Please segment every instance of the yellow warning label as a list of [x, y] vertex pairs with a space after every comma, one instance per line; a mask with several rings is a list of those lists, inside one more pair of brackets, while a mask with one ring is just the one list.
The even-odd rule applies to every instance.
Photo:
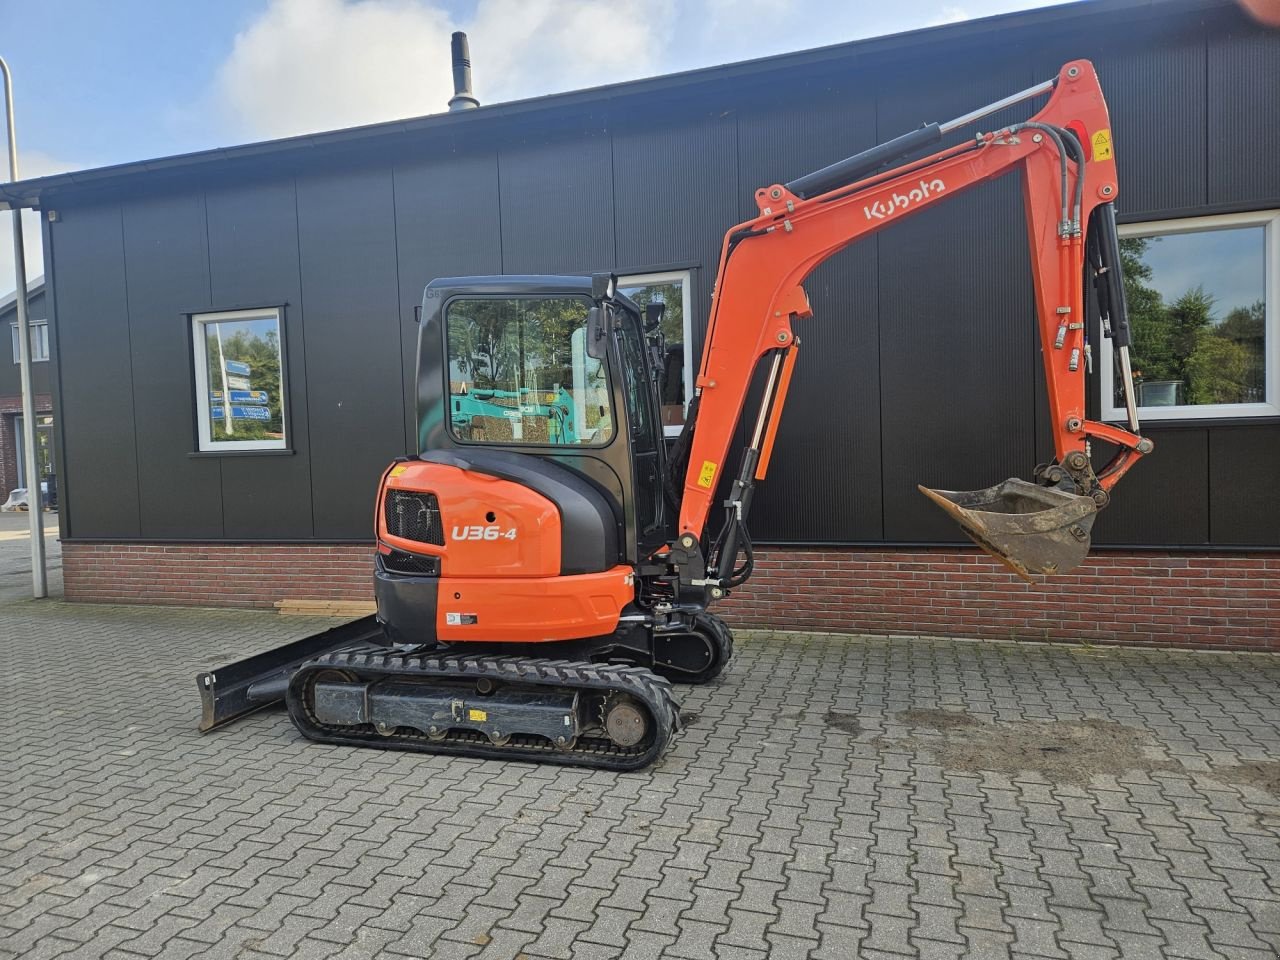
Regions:
[[392, 468], [390, 472], [390, 477], [397, 477], [407, 471], [407, 465], [401, 464]]
[[710, 461], [704, 461], [699, 474], [698, 485], [708, 489], [712, 488], [718, 468], [717, 464]]
[[1091, 138], [1092, 148], [1092, 157], [1094, 161], [1110, 160], [1113, 155], [1110, 129], [1103, 129], [1096, 132]]
[[487, 711], [476, 709], [468, 709], [468, 717], [470, 721], [477, 722], [486, 722], [488, 718]]

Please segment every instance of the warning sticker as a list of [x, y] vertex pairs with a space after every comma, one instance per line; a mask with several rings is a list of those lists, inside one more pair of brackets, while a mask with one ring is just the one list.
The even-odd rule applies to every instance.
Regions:
[[486, 722], [488, 718], [487, 712], [483, 710], [473, 708], [468, 710], [468, 719], [473, 722]]
[[708, 489], [712, 488], [718, 468], [718, 465], [710, 461], [704, 461], [699, 474], [698, 485], [704, 488]]
[[473, 613], [462, 613], [446, 612], [446, 625], [452, 626], [471, 625], [478, 623], [478, 615]]
[[407, 471], [408, 467], [403, 463], [392, 468], [390, 472], [390, 477], [398, 477]]
[[1091, 138], [1092, 150], [1092, 157], [1094, 161], [1110, 160], [1113, 155], [1110, 129], [1103, 129], [1096, 132]]

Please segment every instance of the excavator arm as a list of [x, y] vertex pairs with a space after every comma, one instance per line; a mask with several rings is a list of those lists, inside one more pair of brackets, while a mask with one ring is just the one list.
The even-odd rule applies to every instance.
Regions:
[[[1039, 330], [1055, 450], [1055, 461], [1038, 469], [1035, 483], [1014, 479], [980, 492], [923, 491], [958, 520], [970, 537], [1021, 575], [1064, 572], [1086, 556], [1093, 517], [1120, 478], [1153, 444], [1140, 436], [1128, 359], [1129, 333], [1124, 307], [1114, 209], [1118, 187], [1108, 111], [1092, 64], [1081, 59], [1064, 65], [1057, 77], [948, 123], [933, 124], [787, 184], [775, 184], [755, 192], [760, 215], [731, 229], [724, 238], [706, 340], [687, 427], [674, 462], [684, 465], [677, 540], [671, 556], [692, 581], [718, 597], [750, 574], [750, 543], [744, 524], [755, 482], [765, 478], [799, 347], [793, 324], [812, 315], [802, 282], [819, 264], [860, 239], [979, 184], [1021, 170]], [[1085, 322], [1085, 275], [1095, 285], [1104, 333], [1115, 340], [1129, 416], [1127, 431], [1085, 418], [1085, 374], [1090, 361]], [[705, 540], [707, 522], [754, 373], [762, 362], [768, 365], [764, 396], [726, 503], [726, 521], [718, 537]], [[1050, 99], [1032, 119], [974, 136], [964, 143], [878, 173], [881, 167], [1011, 104], [1046, 94]], [[1095, 473], [1090, 444], [1097, 439], [1118, 448], [1113, 460]]]

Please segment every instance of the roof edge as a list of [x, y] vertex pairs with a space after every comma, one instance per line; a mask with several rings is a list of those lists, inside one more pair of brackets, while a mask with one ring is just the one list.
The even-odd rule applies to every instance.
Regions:
[[447, 112], [136, 161], [74, 171], [0, 185], [0, 210], [39, 206], [46, 191], [85, 189], [161, 171], [175, 173], [263, 155], [304, 154], [312, 149], [353, 141], [431, 130], [449, 130], [579, 104], [601, 103], [616, 97], [656, 93], [690, 83], [732, 79], [740, 75], [784, 70], [863, 55], [949, 42], [989, 33], [994, 29], [1035, 26], [1111, 14], [1132, 14], [1159, 8], [1159, 13], [1205, 11], [1236, 6], [1232, 0], [1066, 0], [1052, 5], [860, 39], [793, 52], [704, 67], [611, 84], [486, 105], [469, 111]]

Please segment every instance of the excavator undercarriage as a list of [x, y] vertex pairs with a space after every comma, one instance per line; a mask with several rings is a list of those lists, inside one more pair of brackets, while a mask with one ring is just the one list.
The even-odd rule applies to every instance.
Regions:
[[[617, 291], [617, 277], [467, 277], [434, 279], [425, 289], [418, 348], [418, 455], [396, 459], [382, 476], [375, 509], [374, 589], [378, 614], [199, 676], [205, 731], [282, 700], [303, 736], [326, 743], [630, 770], [659, 758], [681, 722], [671, 683], [707, 683], [722, 675], [733, 655], [732, 634], [707, 608], [745, 583], [755, 568], [748, 522], [754, 488], [767, 474], [800, 344], [792, 325], [813, 315], [802, 282], [819, 264], [860, 239], [984, 181], [1021, 172], [1054, 456], [1028, 481], [1014, 478], [976, 492], [919, 488], [981, 547], [1023, 578], [1067, 572], [1085, 560], [1095, 519], [1115, 485], [1152, 444], [1138, 432], [1114, 205], [1118, 192], [1109, 117], [1091, 63], [1074, 60], [1052, 79], [954, 120], [919, 129], [819, 171], [756, 191], [757, 216], [727, 231], [701, 359], [682, 434], [669, 450], [660, 424], [658, 381], [670, 355], [661, 331], [662, 304], [639, 305]], [[1086, 418], [1092, 335], [1113, 339], [1128, 429]], [[924, 147], [1022, 101], [1049, 96], [1036, 115], [911, 161]], [[753, 427], [738, 429], [758, 372], [764, 385]], [[739, 436], [744, 438], [738, 471], [723, 468]], [[1095, 468], [1094, 443], [1115, 452]], [[713, 532], [708, 518], [722, 504], [723, 524]]]

